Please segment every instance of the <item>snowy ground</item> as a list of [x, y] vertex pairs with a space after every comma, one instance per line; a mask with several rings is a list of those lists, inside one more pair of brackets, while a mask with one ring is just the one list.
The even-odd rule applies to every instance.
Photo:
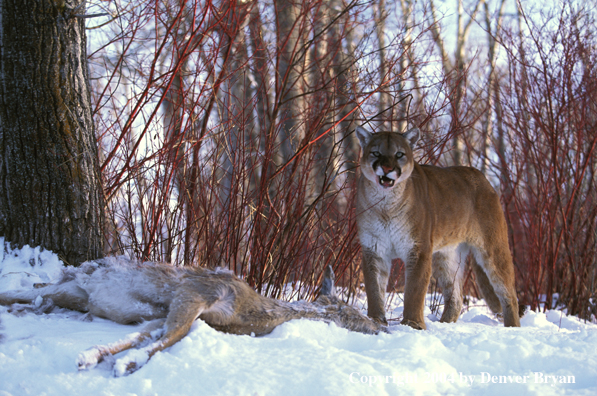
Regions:
[[[79, 352], [97, 344], [115, 341], [136, 330], [139, 326], [126, 326], [64, 310], [47, 314], [23, 313], [19, 316], [9, 313], [7, 307], [0, 307], [0, 396], [35, 395], [282, 395], [558, 395], [597, 395], [597, 325], [583, 322], [556, 311], [526, 314], [519, 329], [504, 328], [482, 307], [476, 307], [463, 314], [457, 324], [442, 324], [428, 319], [428, 331], [417, 331], [397, 325], [391, 327], [392, 333], [373, 336], [351, 333], [333, 325], [303, 320], [286, 323], [266, 337], [233, 336], [217, 332], [198, 320], [189, 335], [173, 347], [157, 354], [146, 366], [130, 376], [118, 378], [112, 376], [110, 361], [88, 371], [77, 371], [75, 360]], [[62, 265], [53, 253], [26, 248], [18, 251], [0, 252], [0, 291], [27, 287], [57, 279]], [[398, 305], [393, 315], [401, 313]]]

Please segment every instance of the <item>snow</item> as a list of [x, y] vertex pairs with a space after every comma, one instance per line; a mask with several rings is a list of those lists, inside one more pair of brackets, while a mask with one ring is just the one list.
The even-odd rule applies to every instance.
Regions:
[[[579, 320], [560, 311], [542, 313], [528, 312], [521, 320], [522, 328], [504, 328], [485, 307], [477, 304], [462, 315], [457, 324], [441, 324], [429, 312], [426, 331], [417, 331], [405, 326], [391, 325], [391, 334], [363, 335], [320, 322], [297, 320], [283, 324], [266, 337], [235, 336], [217, 332], [201, 321], [196, 322], [188, 336], [170, 348], [156, 354], [143, 368], [131, 375], [116, 378], [113, 357], [91, 369], [79, 371], [76, 365], [81, 353], [96, 345], [113, 343], [142, 328], [142, 326], [127, 326], [75, 312], [59, 309], [47, 314], [29, 312], [9, 313], [8, 308], [0, 306], [0, 396], [35, 395], [306, 395], [500, 395], [508, 394], [543, 395], [597, 395], [597, 325]], [[33, 287], [34, 283], [56, 281], [62, 268], [60, 260], [50, 252], [26, 247], [0, 253], [0, 291]], [[131, 351], [128, 360], [145, 359], [144, 351]], [[400, 299], [395, 297], [394, 317], [401, 312]]]

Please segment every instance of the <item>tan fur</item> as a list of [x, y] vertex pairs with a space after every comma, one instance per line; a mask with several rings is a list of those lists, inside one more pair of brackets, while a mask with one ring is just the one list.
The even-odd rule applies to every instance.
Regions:
[[[40, 296], [60, 307], [86, 312], [124, 324], [153, 320], [145, 330], [113, 344], [93, 347], [79, 356], [78, 365], [80, 370], [93, 367], [107, 355], [114, 354], [149, 343], [140, 350], [146, 354], [146, 361], [156, 353], [174, 344], [187, 335], [193, 322], [198, 318], [217, 330], [233, 334], [262, 335], [270, 333], [276, 326], [293, 319], [303, 318], [328, 322], [353, 331], [374, 334], [388, 329], [364, 315], [359, 310], [343, 303], [334, 295], [334, 275], [330, 266], [326, 269], [322, 294], [314, 303], [302, 302], [290, 303], [261, 296], [246, 283], [227, 270], [217, 270], [176, 268], [165, 264], [139, 263], [113, 258], [84, 263], [81, 267], [65, 269], [62, 279], [56, 284], [32, 290], [0, 292], [0, 304], [32, 303]], [[116, 362], [115, 375], [128, 374], [138, 369], [144, 362], [125, 357]]]
[[356, 130], [362, 147], [361, 168], [357, 194], [357, 221], [362, 248], [362, 264], [368, 301], [368, 315], [385, 324], [385, 293], [392, 259], [401, 258], [405, 264], [406, 274], [403, 323], [418, 329], [426, 329], [423, 312], [425, 297], [432, 272], [443, 290], [445, 306], [441, 322], [454, 322], [458, 319], [462, 305], [462, 277], [467, 254], [472, 253], [475, 271], [479, 286], [490, 308], [497, 313], [503, 310], [504, 326], [520, 326], [515, 286], [515, 275], [508, 243], [507, 226], [498, 195], [481, 172], [471, 167], [440, 167], [420, 165], [414, 161], [412, 149], [419, 138], [419, 131], [415, 128], [403, 134], [384, 132], [372, 134], [361, 127]]

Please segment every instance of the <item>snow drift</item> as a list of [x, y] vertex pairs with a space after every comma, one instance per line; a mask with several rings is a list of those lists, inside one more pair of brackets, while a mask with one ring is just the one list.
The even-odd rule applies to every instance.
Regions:
[[[35, 395], [283, 395], [479, 395], [527, 394], [548, 395], [597, 395], [597, 325], [568, 316], [563, 311], [529, 312], [521, 319], [522, 328], [504, 328], [483, 305], [477, 304], [462, 315], [457, 324], [444, 324], [433, 321], [434, 317], [429, 312], [426, 331], [417, 331], [405, 326], [392, 325], [391, 334], [363, 335], [320, 322], [297, 320], [283, 324], [266, 337], [237, 336], [219, 333], [199, 320], [181, 342], [155, 356], [144, 368], [129, 376], [117, 379], [112, 376], [113, 360], [105, 361], [93, 370], [78, 371], [75, 362], [79, 353], [96, 344], [113, 342], [142, 327], [127, 326], [75, 312], [59, 309], [43, 315], [0, 306], [0, 396]], [[6, 249], [0, 253], [0, 291], [34, 287], [34, 283], [51, 282], [59, 277], [62, 267], [60, 260], [52, 252], [26, 247], [19, 250]], [[392, 313], [396, 317], [402, 310], [397, 297]]]

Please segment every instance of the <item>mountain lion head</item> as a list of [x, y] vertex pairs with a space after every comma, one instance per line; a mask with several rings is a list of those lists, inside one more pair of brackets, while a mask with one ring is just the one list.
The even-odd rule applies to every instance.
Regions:
[[418, 128], [414, 128], [408, 131], [403, 134], [391, 132], [385, 132], [371, 133], [363, 128], [357, 127], [356, 131], [360, 144], [363, 149], [360, 164], [362, 174], [370, 181], [384, 189], [391, 189], [397, 184], [406, 180], [411, 174], [413, 170], [413, 148], [420, 136], [420, 132]]

